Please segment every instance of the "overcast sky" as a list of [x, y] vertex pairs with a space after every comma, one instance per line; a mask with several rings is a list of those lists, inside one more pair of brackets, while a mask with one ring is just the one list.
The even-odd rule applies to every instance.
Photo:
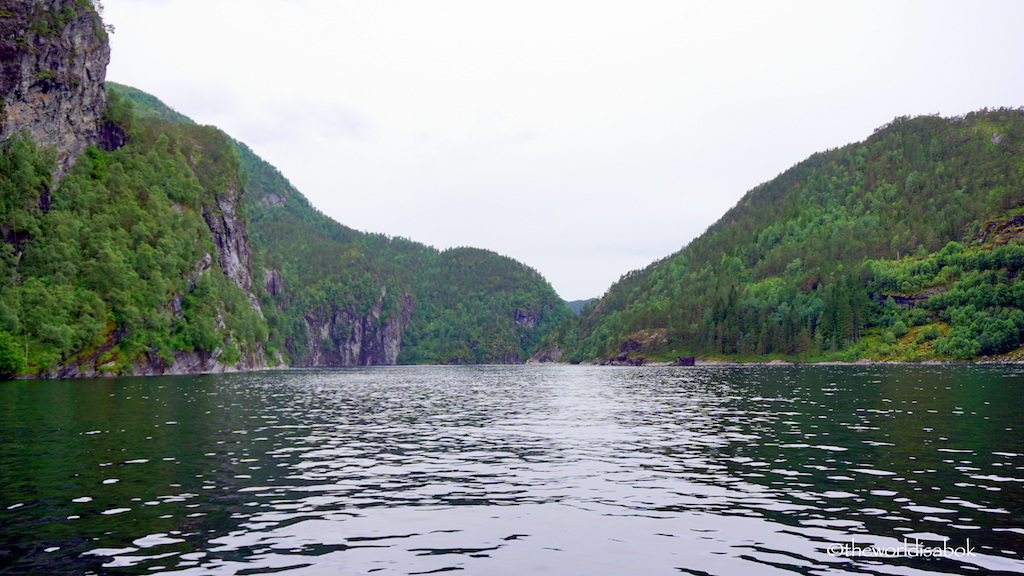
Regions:
[[678, 250], [715, 221], [747, 191], [814, 153], [863, 139], [896, 116], [935, 113], [959, 115], [982, 107], [1024, 106], [1024, 1], [929, 1], [693, 2], [680, 1], [284, 0], [105, 0], [105, 20], [116, 27], [108, 79], [150, 92], [198, 122], [217, 126], [246, 143], [277, 168], [322, 211], [352, 228], [410, 238], [440, 248], [472, 245], [511, 256], [541, 271], [565, 300], [600, 296], [619, 276]]

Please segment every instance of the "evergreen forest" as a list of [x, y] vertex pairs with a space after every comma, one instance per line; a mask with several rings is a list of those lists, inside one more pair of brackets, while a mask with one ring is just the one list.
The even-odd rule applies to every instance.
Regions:
[[1024, 328], [1024, 283], [1019, 276], [1024, 260], [1024, 110], [1015, 109], [984, 110], [953, 118], [930, 116], [897, 118], [862, 142], [818, 153], [747, 193], [731, 210], [681, 251], [624, 276], [597, 302], [587, 305], [579, 319], [563, 325], [546, 344], [563, 349], [568, 360], [669, 361], [685, 355], [738, 360], [782, 359], [807, 361], [871, 359], [905, 361], [1019, 358]]

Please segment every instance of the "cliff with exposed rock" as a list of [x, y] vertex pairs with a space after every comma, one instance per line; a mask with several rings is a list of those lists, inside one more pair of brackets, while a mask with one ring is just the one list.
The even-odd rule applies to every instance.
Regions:
[[56, 151], [57, 166], [55, 174], [58, 178], [68, 171], [78, 155], [88, 146], [115, 147], [124, 141], [117, 128], [104, 122], [105, 104], [104, 78], [110, 54], [106, 29], [91, 3], [80, 0], [2, 0], [0, 4], [0, 133], [0, 142], [24, 132], [38, 144]]
[[19, 345], [17, 374], [44, 377], [88, 377], [102, 375], [182, 374], [250, 370], [281, 363], [281, 357], [267, 352], [267, 330], [253, 277], [252, 251], [243, 206], [244, 182], [233, 142], [220, 130], [195, 125], [175, 126], [159, 121], [136, 121], [131, 104], [117, 93], [106, 94], [105, 75], [110, 53], [106, 29], [92, 2], [85, 0], [0, 0], [0, 243], [0, 336]]
[[307, 354], [297, 361], [298, 365], [311, 367], [389, 365], [395, 364], [401, 351], [404, 333], [408, 326], [414, 308], [412, 298], [406, 293], [399, 298], [399, 308], [390, 314], [385, 314], [386, 288], [382, 286], [380, 299], [375, 302], [368, 314], [360, 315], [348, 310], [340, 310], [328, 316], [308, 314], [304, 317], [307, 329]]
[[570, 312], [539, 273], [509, 258], [484, 250], [463, 248], [441, 251], [409, 240], [354, 231], [321, 214], [269, 164], [216, 128], [198, 125], [141, 91], [105, 82], [108, 31], [89, 0], [0, 0], [2, 70], [0, 158], [0, 357], [12, 359], [2, 376], [40, 377], [181, 374], [253, 370], [273, 366], [339, 366], [414, 363], [520, 362], [530, 357], [543, 334]]

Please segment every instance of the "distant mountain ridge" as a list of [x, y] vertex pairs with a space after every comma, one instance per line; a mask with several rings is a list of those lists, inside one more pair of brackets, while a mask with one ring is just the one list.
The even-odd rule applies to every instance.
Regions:
[[592, 298], [588, 299], [578, 300], [567, 302], [567, 306], [572, 310], [574, 314], [579, 315], [587, 304], [589, 304], [598, 300], [597, 298]]

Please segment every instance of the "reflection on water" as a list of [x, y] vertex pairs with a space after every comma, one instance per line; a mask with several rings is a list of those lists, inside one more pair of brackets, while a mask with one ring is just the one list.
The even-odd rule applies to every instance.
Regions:
[[[390, 367], [175, 378], [0, 383], [0, 573], [135, 574], [419, 574], [458, 570], [471, 574], [836, 574], [1024, 573], [1024, 394], [1024, 370], [1014, 367], [603, 368], [575, 366]], [[865, 558], [836, 556], [836, 545], [906, 548], [906, 543], [973, 548], [973, 555], [956, 558]]]

